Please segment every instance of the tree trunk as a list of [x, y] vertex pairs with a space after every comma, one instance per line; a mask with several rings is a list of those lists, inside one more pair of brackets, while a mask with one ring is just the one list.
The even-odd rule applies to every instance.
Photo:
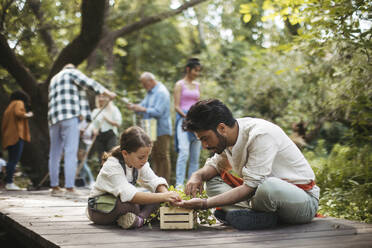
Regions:
[[35, 91], [39, 93], [31, 95], [31, 105], [34, 117], [30, 118], [29, 121], [31, 136], [31, 143], [25, 142], [24, 150], [22, 155], [21, 162], [26, 173], [34, 185], [38, 185], [41, 180], [48, 171], [49, 147], [49, 132], [47, 119], [48, 103], [48, 93], [47, 84], [38, 84]]
[[[34, 112], [34, 117], [29, 120], [31, 136], [31, 143], [26, 142], [22, 156], [21, 162], [26, 172], [34, 185], [38, 184], [48, 171], [49, 147], [49, 136], [47, 116], [48, 106], [48, 88], [50, 80], [65, 64], [70, 63], [78, 65], [89, 56], [98, 43], [101, 37], [105, 4], [105, 0], [83, 0], [82, 5], [82, 22], [80, 34], [68, 45], [64, 48], [53, 65], [48, 77], [45, 83], [39, 84], [28, 69], [19, 61], [13, 50], [9, 46], [6, 37], [0, 33], [0, 64], [14, 77], [21, 88], [30, 95], [32, 111]], [[0, 94], [5, 93], [2, 90]]]

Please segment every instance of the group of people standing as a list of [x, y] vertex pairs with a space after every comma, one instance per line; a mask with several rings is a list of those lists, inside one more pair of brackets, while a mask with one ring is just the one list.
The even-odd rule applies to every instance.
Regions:
[[[186, 173], [188, 177], [199, 168], [199, 158], [201, 147], [201, 143], [196, 138], [193, 133], [182, 130], [182, 122], [187, 112], [193, 104], [200, 100], [201, 93], [200, 90], [200, 85], [196, 80], [201, 69], [201, 65], [199, 59], [195, 58], [190, 58], [185, 67], [185, 76], [176, 83], [174, 90], [174, 103], [176, 114], [174, 142], [176, 150], [178, 154], [176, 166], [176, 186], [180, 187], [184, 184]], [[152, 154], [152, 165], [156, 174], [163, 177], [168, 181], [170, 180], [171, 170], [171, 165], [169, 151], [171, 140], [172, 131], [170, 109], [170, 95], [168, 89], [160, 82], [156, 80], [155, 76], [152, 73], [146, 72], [141, 75], [140, 80], [141, 84], [146, 89], [147, 94], [143, 100], [138, 104], [128, 104], [128, 108], [142, 114], [144, 119], [155, 119], [157, 131], [157, 135]], [[186, 171], [187, 165], [187, 161], [189, 161], [188, 171]]]
[[[87, 213], [88, 218], [96, 224], [117, 224], [125, 229], [141, 227], [150, 214], [157, 209], [162, 202], [169, 202], [175, 206], [198, 209], [216, 208], [214, 215], [222, 222], [241, 230], [265, 228], [274, 226], [280, 222], [296, 224], [310, 222], [318, 210], [319, 189], [315, 184], [315, 176], [313, 170], [300, 151], [280, 127], [265, 120], [247, 117], [235, 119], [226, 105], [216, 99], [200, 100], [200, 85], [196, 80], [201, 69], [199, 59], [190, 59], [186, 66], [185, 77], [176, 83], [174, 91], [174, 99], [176, 114], [175, 142], [178, 153], [176, 172], [176, 187], [183, 187], [187, 172], [188, 178], [184, 192], [194, 197], [206, 187], [208, 199], [193, 198], [189, 200], [182, 200], [178, 193], [168, 191], [171, 170], [169, 149], [172, 132], [170, 112], [170, 94], [166, 87], [149, 72], [144, 72], [139, 80], [148, 93], [139, 104], [127, 103], [127, 108], [143, 115], [143, 119], [149, 121], [150, 131], [156, 130], [156, 135], [137, 126], [127, 128], [120, 136], [119, 144], [102, 156], [102, 167], [89, 194]], [[49, 109], [48, 116], [51, 142], [49, 160], [50, 183], [53, 195], [75, 194], [74, 183], [77, 164], [77, 154], [79, 139], [79, 121], [85, 120], [92, 121], [86, 96], [85, 89], [89, 88], [105, 99], [101, 104], [101, 108], [94, 111], [93, 126], [101, 130], [102, 139], [110, 143], [111, 138], [118, 134], [121, 118], [113, 118], [118, 111], [112, 106], [107, 108], [116, 95], [95, 81], [87, 77], [71, 65], [67, 65], [63, 70], [53, 77], [49, 89]], [[199, 170], [199, 158], [201, 146], [215, 154]], [[66, 192], [59, 187], [59, 169], [62, 152], [64, 156], [65, 180]], [[27, 119], [30, 115], [23, 111], [22, 117]], [[189, 160], [189, 171], [185, 172], [187, 160]], [[82, 133], [86, 132], [88, 128], [83, 128]], [[148, 160], [151, 154], [151, 167]]]

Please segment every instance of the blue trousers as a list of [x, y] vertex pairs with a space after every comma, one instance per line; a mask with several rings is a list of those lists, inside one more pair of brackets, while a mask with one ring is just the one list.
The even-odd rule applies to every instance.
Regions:
[[79, 141], [79, 137], [78, 117], [73, 118], [61, 121], [49, 127], [50, 139], [49, 166], [50, 182], [50, 186], [53, 187], [59, 186], [59, 173], [61, 157], [64, 151], [64, 164], [65, 186], [66, 188], [70, 188], [74, 187], [75, 183], [75, 177], [77, 166], [77, 156]]
[[5, 180], [7, 184], [13, 182], [13, 176], [15, 171], [16, 165], [19, 161], [21, 157], [23, 149], [24, 143], [25, 142], [21, 139], [19, 139], [19, 140], [15, 145], [9, 146], [7, 147], [9, 160], [6, 166], [6, 176]]
[[188, 178], [197, 170], [199, 169], [199, 157], [201, 149], [201, 142], [193, 135], [191, 135], [187, 132], [182, 130], [182, 120], [177, 122], [176, 130], [178, 142], [178, 154], [176, 166], [176, 186], [185, 184], [184, 183], [186, 172], [186, 164], [189, 159], [189, 168], [187, 174]]

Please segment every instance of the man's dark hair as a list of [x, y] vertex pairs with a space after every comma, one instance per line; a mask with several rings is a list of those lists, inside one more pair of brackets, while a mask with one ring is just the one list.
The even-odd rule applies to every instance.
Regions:
[[223, 123], [230, 127], [233, 127], [236, 121], [231, 112], [222, 102], [217, 99], [210, 99], [204, 100], [199, 101], [192, 106], [188, 112], [186, 117], [183, 122], [183, 129], [186, 131], [198, 131], [211, 130], [216, 131], [218, 124]]

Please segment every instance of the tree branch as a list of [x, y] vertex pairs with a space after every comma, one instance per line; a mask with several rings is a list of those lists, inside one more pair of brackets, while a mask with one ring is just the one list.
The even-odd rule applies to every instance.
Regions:
[[[57, 55], [58, 51], [57, 52], [57, 47], [48, 29], [46, 28], [40, 28], [39, 31], [40, 36], [47, 48], [48, 54], [53, 58]], [[41, 2], [38, 0], [28, 0], [27, 2], [39, 22], [40, 27], [47, 25], [44, 23], [44, 14], [41, 10]]]
[[126, 35], [144, 27], [161, 21], [165, 19], [176, 15], [184, 11], [184, 10], [206, 1], [207, 0], [192, 0], [188, 2], [187, 2], [176, 9], [164, 12], [157, 15], [152, 16], [144, 18], [143, 19], [139, 21], [126, 26], [118, 30], [114, 31], [111, 32], [110, 36], [115, 39], [122, 36]]
[[1, 7], [2, 12], [0, 18], [0, 31], [3, 31], [4, 27], [5, 18], [7, 11], [15, 0], [10, 0], [7, 2], [3, 2], [0, 7]]
[[83, 0], [81, 9], [82, 15], [81, 33], [69, 44], [62, 50], [54, 64], [46, 81], [47, 84], [49, 84], [51, 78], [62, 69], [65, 64], [71, 63], [75, 65], [78, 65], [83, 62], [96, 47], [101, 37], [103, 26], [104, 20], [105, 4], [105, 0]]
[[292, 34], [290, 35], [297, 36], [298, 34], [298, 30], [300, 29], [300, 25], [297, 23], [294, 25], [291, 24], [288, 18], [286, 18], [285, 21], [285, 25], [290, 33]]
[[0, 34], [0, 64], [16, 79], [18, 84], [22, 87], [22, 89], [30, 95], [33, 95], [33, 91], [37, 85], [37, 81], [30, 72], [17, 58], [15, 54], [9, 46], [6, 37], [2, 34]]

